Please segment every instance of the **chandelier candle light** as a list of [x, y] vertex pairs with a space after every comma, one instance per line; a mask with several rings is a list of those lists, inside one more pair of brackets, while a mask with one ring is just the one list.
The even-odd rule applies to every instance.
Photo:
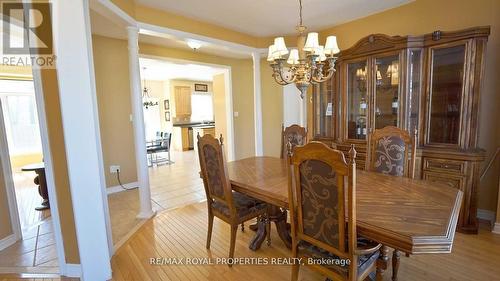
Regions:
[[[155, 99], [150, 97], [150, 94], [151, 90], [146, 84], [146, 80], [144, 79], [142, 84], [143, 84], [142, 98], [143, 100], [143, 105], [147, 110], [150, 107], [158, 106], [159, 102]], [[143, 75], [145, 75], [146, 67], [143, 67]]]
[[[294, 83], [301, 93], [301, 98], [303, 98], [310, 84], [317, 84], [325, 81], [331, 78], [335, 71], [336, 54], [340, 52], [337, 43], [336, 36], [328, 36], [325, 45], [319, 45], [318, 33], [314, 32], [307, 33], [307, 40], [305, 34], [306, 28], [302, 23], [302, 0], [299, 0], [299, 11], [300, 21], [297, 30], [299, 34], [297, 42], [297, 49], [288, 50], [283, 37], [278, 37], [274, 39], [274, 44], [269, 46], [267, 62], [268, 60], [273, 70], [273, 77], [278, 84], [283, 85]], [[288, 54], [288, 59], [285, 58]]]

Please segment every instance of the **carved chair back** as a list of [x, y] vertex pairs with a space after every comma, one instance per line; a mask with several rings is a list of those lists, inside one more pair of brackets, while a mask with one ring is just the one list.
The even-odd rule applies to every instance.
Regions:
[[288, 155], [292, 170], [289, 176], [288, 186], [289, 184], [290, 212], [292, 227], [292, 234], [293, 246], [301, 240], [334, 254], [339, 257], [348, 259], [352, 261], [349, 267], [350, 272], [355, 272], [356, 259], [352, 259], [357, 246], [355, 199], [356, 190], [355, 178], [356, 174], [355, 163], [356, 151], [351, 147], [350, 156], [351, 161], [347, 164], [344, 155], [341, 151], [329, 148], [325, 144], [313, 141], [303, 146], [297, 147]]
[[291, 125], [291, 126], [284, 128], [284, 125], [282, 125], [281, 151], [281, 156], [279, 156], [283, 159], [286, 159], [287, 155], [287, 144], [290, 142], [292, 146], [292, 150], [295, 146], [300, 145], [305, 145], [307, 142], [307, 131], [305, 128], [295, 124]]
[[368, 157], [369, 157], [367, 170], [395, 176], [403, 176], [413, 178], [414, 176], [415, 161], [416, 155], [416, 130], [413, 137], [406, 131], [396, 127], [388, 126], [382, 129], [378, 129], [369, 135], [369, 149]]
[[226, 162], [223, 151], [223, 140], [222, 136], [218, 140], [209, 134], [206, 134], [201, 138], [198, 133], [198, 150], [201, 174], [204, 184], [209, 209], [212, 209], [212, 204], [216, 201], [225, 204], [230, 211], [231, 217], [236, 217], [236, 210], [233, 203], [232, 190], [228, 176]]

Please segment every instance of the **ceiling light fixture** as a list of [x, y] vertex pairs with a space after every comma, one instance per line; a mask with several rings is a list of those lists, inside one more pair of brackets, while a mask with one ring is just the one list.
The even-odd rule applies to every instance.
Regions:
[[203, 45], [201, 43], [197, 41], [189, 40], [188, 42], [187, 40], [187, 45], [192, 49], [196, 51], [198, 49]]
[[[284, 86], [289, 84], [294, 83], [301, 93], [301, 97], [303, 98], [310, 84], [315, 84], [323, 82], [331, 78], [335, 71], [336, 54], [340, 52], [337, 43], [336, 36], [328, 36], [325, 45], [319, 45], [318, 38], [318, 33], [314, 32], [307, 33], [307, 40], [304, 32], [308, 29], [302, 24], [302, 0], [299, 0], [299, 24], [296, 29], [299, 33], [297, 41], [297, 49], [288, 50], [283, 37], [278, 37], [274, 39], [274, 44], [269, 47], [267, 59], [273, 69], [273, 77], [277, 83]], [[285, 56], [289, 53], [288, 60]]]
[[[143, 101], [143, 105], [147, 110], [150, 107], [158, 106], [159, 102], [154, 98], [153, 99], [150, 95], [151, 91], [151, 88], [147, 87], [146, 83], [146, 79], [144, 78], [142, 83], [143, 85], [142, 97]], [[143, 76], [145, 76], [146, 68], [147, 67], [143, 67]]]

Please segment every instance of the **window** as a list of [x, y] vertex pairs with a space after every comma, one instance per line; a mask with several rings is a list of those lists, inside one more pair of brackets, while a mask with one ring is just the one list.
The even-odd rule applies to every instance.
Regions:
[[13, 155], [18, 155], [36, 153], [41, 153], [42, 150], [34, 90], [33, 81], [0, 80], [0, 101], [2, 105], [3, 116], [5, 123], [10, 154]]
[[191, 121], [214, 121], [213, 104], [212, 93], [198, 92], [192, 92], [192, 97], [191, 104], [192, 110]]

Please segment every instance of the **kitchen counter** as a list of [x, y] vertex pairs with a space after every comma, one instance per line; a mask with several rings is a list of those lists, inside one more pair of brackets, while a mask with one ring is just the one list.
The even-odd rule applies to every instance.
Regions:
[[208, 127], [206, 128], [211, 128], [215, 127], [215, 123], [208, 123], [196, 122], [192, 122], [194, 123], [189, 123], [173, 124], [174, 127], [189, 128], [189, 127], [196, 128], [203, 128]]

